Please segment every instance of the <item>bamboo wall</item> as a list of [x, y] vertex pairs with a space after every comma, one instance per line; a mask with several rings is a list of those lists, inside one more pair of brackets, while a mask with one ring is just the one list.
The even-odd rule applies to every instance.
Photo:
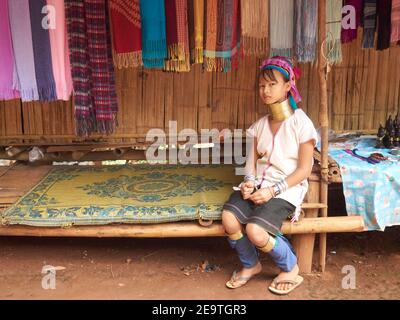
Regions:
[[[226, 74], [203, 72], [200, 66], [193, 66], [191, 73], [167, 73], [151, 70], [117, 70], [116, 75], [120, 110], [118, 115], [119, 127], [114, 135], [107, 137], [107, 142], [134, 141], [152, 128], [168, 128], [168, 120], [178, 120], [178, 129], [191, 128], [198, 130], [205, 128], [246, 128], [258, 118], [265, 114], [265, 109], [259, 99], [257, 89], [257, 67], [260, 63], [256, 58], [246, 57], [238, 71]], [[358, 41], [343, 46], [343, 61], [340, 65], [334, 66], [328, 77], [329, 93], [330, 127], [336, 131], [377, 129], [380, 123], [383, 124], [388, 115], [396, 112], [400, 105], [400, 47], [394, 47], [384, 51], [362, 50], [359, 37]], [[20, 142], [39, 143], [35, 139], [41, 138], [51, 143], [64, 142], [70, 143], [83, 140], [74, 136], [73, 102], [39, 103], [21, 103], [19, 100], [0, 102], [0, 144]], [[299, 89], [303, 97], [303, 107], [318, 128], [318, 80], [316, 66], [302, 65], [302, 78], [298, 83]]]

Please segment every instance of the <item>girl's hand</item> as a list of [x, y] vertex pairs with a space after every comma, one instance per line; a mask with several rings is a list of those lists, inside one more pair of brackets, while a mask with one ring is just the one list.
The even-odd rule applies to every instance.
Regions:
[[253, 192], [255, 185], [254, 181], [248, 181], [243, 183], [242, 183], [241, 187], [241, 191], [243, 199], [248, 199], [251, 195], [252, 191]]
[[258, 205], [261, 204], [268, 202], [272, 197], [272, 196], [271, 192], [269, 188], [262, 188], [257, 191], [249, 197], [249, 200], [253, 201], [254, 203]]

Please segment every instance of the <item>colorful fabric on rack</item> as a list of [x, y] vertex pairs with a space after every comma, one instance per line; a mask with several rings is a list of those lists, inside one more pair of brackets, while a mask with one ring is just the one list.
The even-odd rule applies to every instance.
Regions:
[[293, 51], [294, 11], [294, 0], [270, 0], [270, 44], [271, 48], [270, 53], [271, 56], [281, 56], [292, 57]]
[[391, 29], [391, 18], [392, 0], [379, 0], [377, 3], [377, 31], [378, 35], [377, 44], [377, 50], [384, 50], [390, 47]]
[[342, 12], [341, 14], [342, 6], [342, 0], [328, 0], [326, 4], [326, 18], [327, 40], [326, 44], [327, 48], [327, 59], [330, 64], [340, 63], [342, 60], [341, 35], [341, 26]]
[[168, 57], [165, 63], [165, 69], [169, 71], [173, 71], [175, 66], [174, 63], [179, 62], [179, 50], [182, 57], [183, 48], [179, 47], [178, 40], [178, 32], [177, 17], [176, 0], [165, 0], [166, 24], [166, 39], [167, 43]]
[[168, 58], [165, 62], [164, 70], [171, 71], [184, 72], [190, 70], [190, 53], [189, 46], [188, 23], [188, 5], [187, 0], [165, 0], [167, 38]]
[[377, 0], [364, 0], [363, 17], [362, 21], [363, 27], [363, 40], [362, 47], [365, 48], [373, 48], [375, 43], [376, 21], [376, 16]]
[[92, 0], [83, 2], [78, 0], [66, 0], [66, 13], [71, 57], [72, 75], [74, 86], [76, 131], [79, 136], [87, 136], [94, 132], [109, 134], [114, 132], [115, 127], [117, 123], [116, 117], [117, 107], [114, 73], [112, 59], [109, 19], [107, 7], [105, 2], [101, 0]]
[[178, 57], [179, 63], [175, 69], [175, 71], [190, 71], [190, 51], [189, 44], [188, 21], [188, 14], [187, 16], [188, 8], [188, 0], [175, 0], [176, 2], [177, 21], [178, 41]]
[[39, 96], [40, 101], [48, 102], [57, 100], [56, 86], [53, 73], [52, 60], [49, 31], [48, 28], [43, 28], [42, 21], [45, 19], [42, 13], [42, 9], [46, 6], [46, 0], [30, 0], [29, 4], [31, 23], [34, 58], [36, 79]]
[[140, 5], [139, 0], [110, 0], [109, 3], [112, 28], [114, 51], [114, 65], [119, 68], [138, 67], [142, 65], [142, 41], [141, 28]]
[[8, 0], [0, 0], [0, 70], [0, 100], [8, 100], [12, 99], [19, 98], [20, 95], [18, 89], [18, 81], [15, 62], [12, 44], [10, 25], [8, 7]]
[[357, 37], [357, 30], [358, 28], [361, 24], [361, 16], [363, 8], [363, 0], [345, 0], [345, 5], [353, 6], [355, 10], [356, 16], [356, 25], [354, 30], [353, 28], [347, 29], [342, 29], [341, 35], [341, 39], [342, 43], [348, 43], [356, 39]]
[[227, 72], [237, 68], [239, 61], [240, 35], [240, 19], [239, 0], [206, 0], [206, 6], [207, 18], [205, 35], [206, 33], [204, 56], [204, 63], [206, 71], [220, 71]]
[[243, 49], [244, 53], [248, 55], [253, 55], [261, 57], [268, 55], [269, 45], [268, 43], [269, 39], [269, 14], [268, 1], [262, 0], [254, 0], [252, 1], [241, 1], [241, 30]]
[[390, 41], [395, 43], [399, 41], [400, 41], [400, 0], [392, 0], [392, 4], [391, 23], [391, 39]]
[[55, 14], [55, 28], [50, 28], [49, 30], [51, 50], [52, 60], [52, 69], [56, 87], [57, 99], [68, 101], [71, 96], [73, 88], [69, 54], [69, 50], [66, 27], [65, 14], [64, 0], [47, 0], [47, 5], [52, 7], [56, 11], [47, 11], [50, 13]]
[[294, 12], [295, 20], [294, 45], [295, 55], [298, 62], [313, 62], [316, 57], [317, 38], [318, 22], [318, 0], [299, 0], [295, 2], [295, 14]]
[[164, 0], [154, 0], [152, 1], [140, 1], [140, 10], [142, 25], [142, 53], [143, 63], [146, 68], [164, 68], [164, 61], [167, 57], [166, 32], [166, 21]]
[[29, 9], [29, 0], [8, 0], [9, 10], [9, 14], [12, 38], [14, 54], [19, 82], [21, 98], [23, 102], [39, 100], [39, 96], [36, 79], [32, 37], [30, 14]]
[[204, 0], [193, 0], [188, 2], [188, 13], [189, 35], [189, 45], [190, 49], [191, 63], [199, 64], [203, 63], [204, 37], [204, 7], [205, 9]]

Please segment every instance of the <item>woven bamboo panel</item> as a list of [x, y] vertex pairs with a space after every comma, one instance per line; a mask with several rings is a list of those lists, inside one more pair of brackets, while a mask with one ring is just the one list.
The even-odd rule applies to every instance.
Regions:
[[[108, 136], [93, 135], [92, 139], [110, 142], [126, 142], [143, 141], [145, 135], [151, 128], [159, 128], [168, 132], [169, 121], [177, 120], [177, 129], [189, 128], [197, 131], [201, 129], [246, 128], [257, 119], [265, 114], [266, 110], [258, 97], [257, 70], [261, 60], [247, 56], [241, 63], [238, 71], [227, 73], [208, 73], [203, 71], [199, 65], [193, 66], [191, 72], [178, 74], [152, 70], [140, 69], [116, 70], [116, 78], [119, 107], [118, 119], [119, 125], [114, 135]], [[400, 106], [400, 47], [393, 47], [385, 51], [361, 50], [361, 36], [355, 41], [343, 46], [343, 62], [333, 67], [328, 78], [328, 94], [330, 127], [335, 130], [375, 130], [391, 114], [395, 114]], [[37, 103], [22, 103], [18, 100], [0, 102], [0, 144], [23, 141], [34, 144], [39, 141], [72, 143], [84, 140], [75, 136], [73, 102]], [[318, 129], [319, 101], [317, 70], [314, 64], [301, 65], [302, 77], [297, 83], [303, 98], [303, 107]]]

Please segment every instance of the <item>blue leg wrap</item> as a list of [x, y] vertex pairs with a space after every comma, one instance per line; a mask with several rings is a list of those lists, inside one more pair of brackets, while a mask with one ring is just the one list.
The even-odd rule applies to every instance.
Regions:
[[244, 268], [250, 268], [255, 266], [258, 262], [258, 253], [254, 245], [250, 241], [246, 235], [243, 236], [243, 237], [238, 240], [232, 240], [228, 238], [228, 241], [230, 245], [233, 249], [235, 249], [242, 264]]
[[293, 269], [297, 263], [297, 258], [294, 252], [294, 249], [286, 238], [282, 236], [278, 236], [275, 238], [276, 242], [274, 247], [269, 253], [271, 257], [278, 267], [285, 272], [289, 272], [293, 270]]

